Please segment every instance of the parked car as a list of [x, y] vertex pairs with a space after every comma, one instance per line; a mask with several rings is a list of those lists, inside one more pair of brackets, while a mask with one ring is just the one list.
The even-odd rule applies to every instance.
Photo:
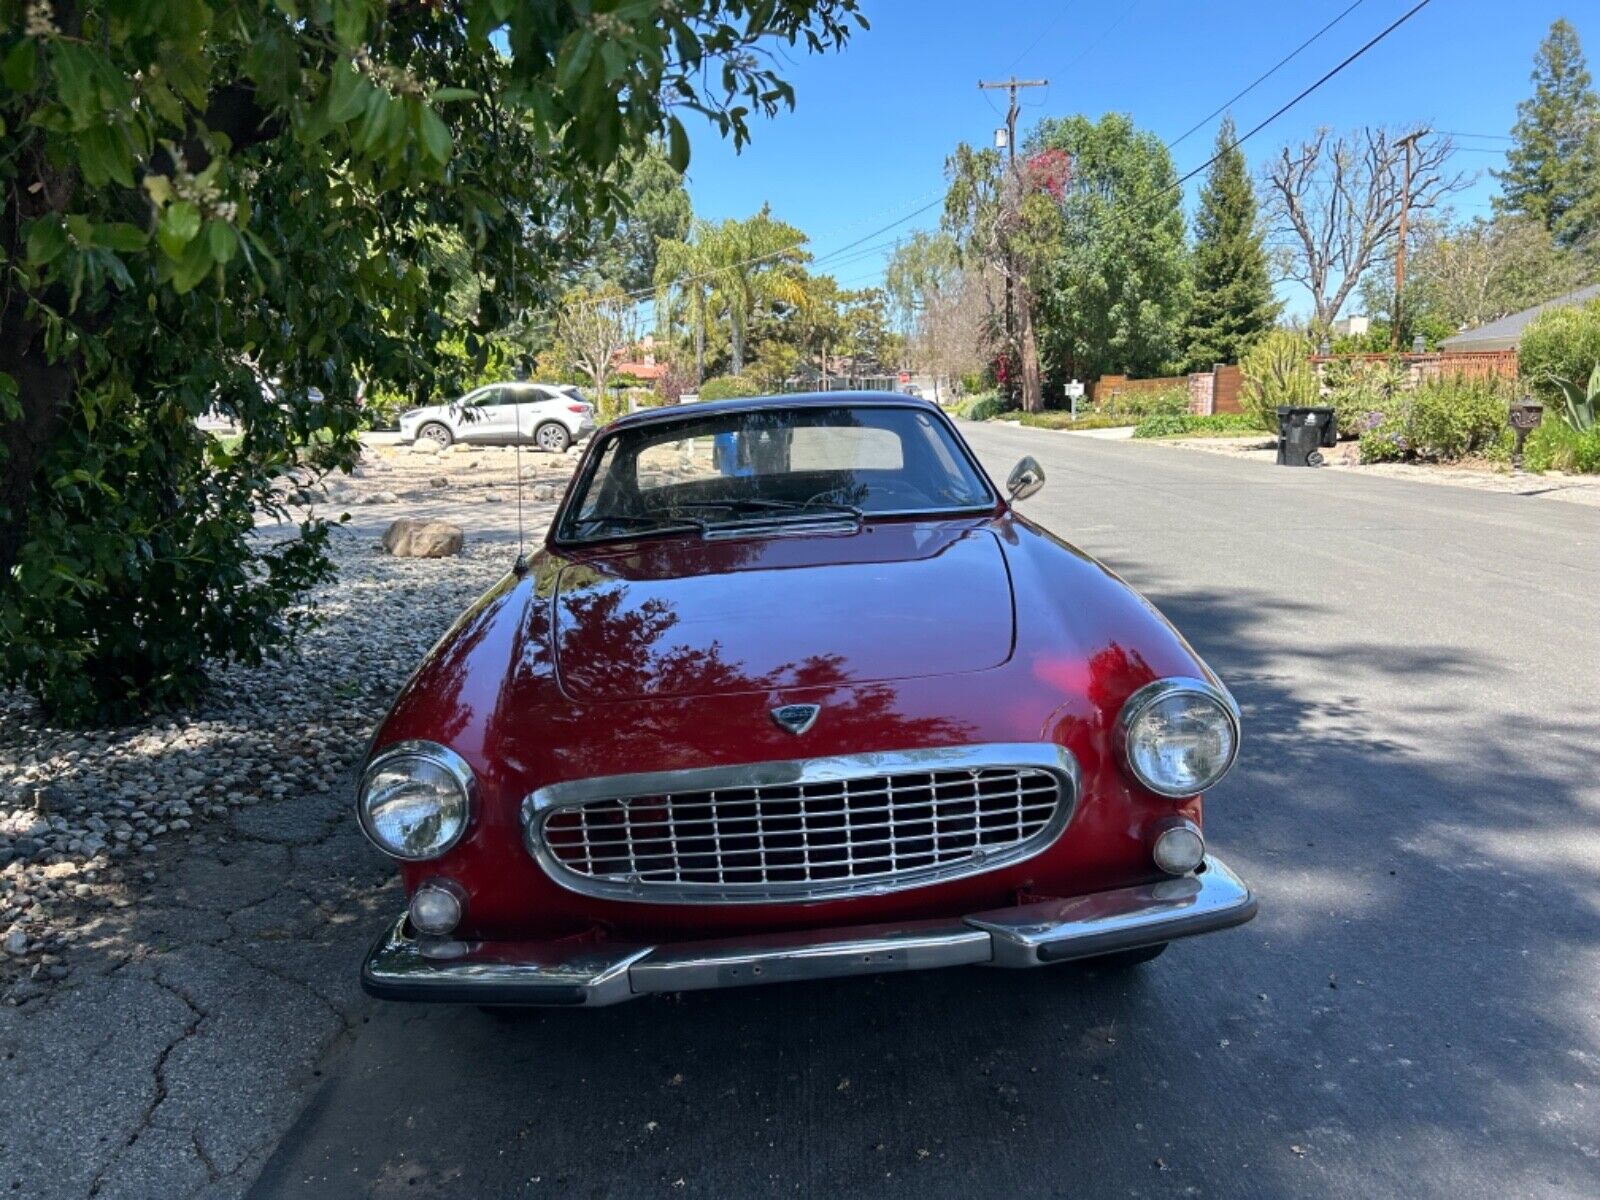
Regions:
[[430, 652], [378, 728], [358, 785], [358, 820], [373, 844], [399, 862], [410, 904], [381, 935], [361, 970], [364, 987], [379, 998], [506, 1005], [606, 1005], [650, 993], [966, 964], [1021, 968], [1082, 958], [1121, 968], [1154, 958], [1169, 941], [1249, 921], [1257, 903], [1239, 876], [1205, 850], [1201, 796], [1227, 773], [1239, 748], [1239, 712], [1230, 694], [1175, 630], [1116, 575], [1019, 514], [1017, 504], [1045, 483], [1038, 463], [1023, 458], [1000, 493], [938, 406], [890, 393], [831, 393], [657, 408], [618, 418], [589, 445], [539, 552], [503, 577]]
[[423, 438], [444, 447], [456, 441], [481, 444], [530, 444], [557, 454], [595, 431], [594, 409], [574, 386], [531, 383], [500, 383], [478, 388], [451, 403], [408, 410], [399, 417], [400, 440], [408, 444]]

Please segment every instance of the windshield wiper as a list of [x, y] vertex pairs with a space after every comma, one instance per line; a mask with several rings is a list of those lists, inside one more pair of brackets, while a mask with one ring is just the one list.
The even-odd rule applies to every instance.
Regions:
[[629, 528], [641, 528], [648, 532], [671, 532], [691, 529], [704, 533], [707, 527], [707, 522], [691, 516], [618, 514], [596, 514], [576, 519], [573, 523], [575, 529], [591, 525], [613, 525]]
[[724, 500], [679, 502], [675, 507], [689, 509], [719, 508], [724, 509], [742, 508], [776, 512], [811, 513], [834, 513], [847, 514], [860, 521], [864, 516], [863, 509], [844, 502], [814, 499], [803, 502], [749, 497]]

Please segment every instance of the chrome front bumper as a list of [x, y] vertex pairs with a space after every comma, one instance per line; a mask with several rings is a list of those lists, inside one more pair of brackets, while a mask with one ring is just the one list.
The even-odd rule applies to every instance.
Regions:
[[1210, 856], [1194, 875], [1066, 899], [1055, 899], [948, 920], [755, 935], [714, 941], [658, 945], [581, 942], [476, 942], [410, 936], [403, 916], [377, 942], [362, 968], [362, 988], [378, 998], [395, 1000], [518, 1005], [602, 1006], [649, 994], [976, 964], [1004, 967], [1031, 967], [1131, 949], [1239, 925], [1254, 917], [1258, 904], [1249, 889], [1225, 864]]

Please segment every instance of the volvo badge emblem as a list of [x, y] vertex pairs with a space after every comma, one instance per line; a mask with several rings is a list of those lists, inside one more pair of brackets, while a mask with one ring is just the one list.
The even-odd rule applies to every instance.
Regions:
[[820, 712], [820, 706], [813, 704], [790, 704], [771, 709], [771, 715], [776, 724], [791, 734], [798, 736], [808, 731], [815, 722]]

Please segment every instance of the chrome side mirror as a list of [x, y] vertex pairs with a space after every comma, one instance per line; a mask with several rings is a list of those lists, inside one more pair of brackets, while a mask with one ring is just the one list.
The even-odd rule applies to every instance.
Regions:
[[1007, 480], [1007, 489], [1013, 502], [1025, 499], [1033, 495], [1043, 487], [1046, 477], [1042, 467], [1032, 456], [1025, 456], [1014, 467]]

